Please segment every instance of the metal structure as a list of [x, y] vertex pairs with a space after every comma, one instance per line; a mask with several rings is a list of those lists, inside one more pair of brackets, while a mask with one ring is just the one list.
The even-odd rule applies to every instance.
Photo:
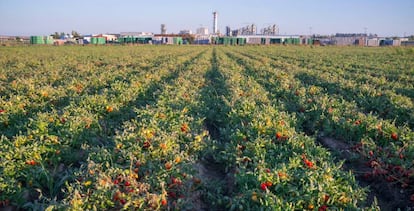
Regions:
[[246, 26], [235, 30], [232, 30], [229, 34], [233, 35], [231, 36], [246, 35], [256, 35], [257, 33], [257, 28], [255, 24], [250, 24]]
[[261, 34], [266, 35], [279, 35], [279, 27], [275, 24], [272, 25], [267, 27], [266, 27], [262, 29], [261, 30]]
[[167, 34], [167, 32], [166, 25], [165, 24], [161, 24], [161, 34]]

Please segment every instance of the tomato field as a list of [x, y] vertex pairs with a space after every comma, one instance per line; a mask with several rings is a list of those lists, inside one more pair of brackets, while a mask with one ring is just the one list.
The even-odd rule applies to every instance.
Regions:
[[0, 47], [0, 209], [53, 210], [317, 210], [366, 210], [414, 208], [414, 48], [400, 48], [311, 47], [307, 46], [245, 46], [241, 47], [221, 46], [33, 46], [29, 47]]

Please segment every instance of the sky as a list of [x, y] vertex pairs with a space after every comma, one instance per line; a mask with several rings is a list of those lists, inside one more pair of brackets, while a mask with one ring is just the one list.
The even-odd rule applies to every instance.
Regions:
[[18, 35], [22, 36], [35, 35], [49, 35], [55, 32], [62, 32], [69, 33], [74, 30], [82, 34], [113, 33], [128, 32], [147, 32], [160, 33], [160, 24], [166, 24], [167, 33], [177, 33], [181, 30], [188, 29], [194, 32], [201, 26], [208, 27], [211, 33], [213, 22], [213, 11], [218, 11], [218, 27], [221, 32], [225, 32], [225, 27], [229, 26], [234, 29], [255, 23], [258, 29], [274, 24], [279, 25], [279, 30], [281, 35], [308, 34], [362, 33], [366, 32], [377, 34], [381, 36], [395, 36], [414, 35], [414, 0], [312, 0], [298, 0], [294, 1], [284, 0], [240, 0], [236, 1], [224, 0], [154, 0], [124, 0], [120, 1], [98, 0], [0, 0], [0, 35]]

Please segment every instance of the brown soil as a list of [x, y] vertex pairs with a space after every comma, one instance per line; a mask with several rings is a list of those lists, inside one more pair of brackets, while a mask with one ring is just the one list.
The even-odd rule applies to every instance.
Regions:
[[[203, 160], [195, 164], [195, 169], [197, 169], [198, 173], [196, 177], [200, 178], [202, 182], [207, 182], [215, 184], [222, 184], [226, 193], [231, 193], [231, 188], [233, 185], [234, 180], [231, 173], [226, 173], [222, 171], [218, 163], [214, 163], [213, 161], [207, 160]], [[202, 191], [198, 191], [193, 195], [191, 200], [195, 206], [193, 210], [204, 211], [210, 210], [209, 202], [206, 202], [203, 198]]]
[[368, 194], [366, 203], [361, 206], [370, 206], [374, 202], [374, 198], [377, 198], [378, 204], [381, 210], [414, 210], [414, 204], [410, 200], [410, 195], [407, 191], [387, 182], [382, 178], [374, 178], [372, 177], [368, 178], [364, 177], [364, 173], [372, 172], [373, 169], [366, 165], [367, 160], [363, 159], [355, 159], [356, 153], [352, 152], [350, 145], [342, 141], [327, 137], [322, 137], [317, 140], [324, 146], [335, 154], [339, 160], [345, 160], [343, 167], [344, 170], [353, 172], [359, 184], [363, 187], [368, 187], [370, 192]]

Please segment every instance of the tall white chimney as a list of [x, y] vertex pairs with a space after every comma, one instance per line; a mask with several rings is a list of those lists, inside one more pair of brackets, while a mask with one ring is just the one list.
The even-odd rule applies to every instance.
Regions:
[[213, 34], [217, 34], [218, 33], [217, 22], [218, 14], [215, 10], [213, 13]]

